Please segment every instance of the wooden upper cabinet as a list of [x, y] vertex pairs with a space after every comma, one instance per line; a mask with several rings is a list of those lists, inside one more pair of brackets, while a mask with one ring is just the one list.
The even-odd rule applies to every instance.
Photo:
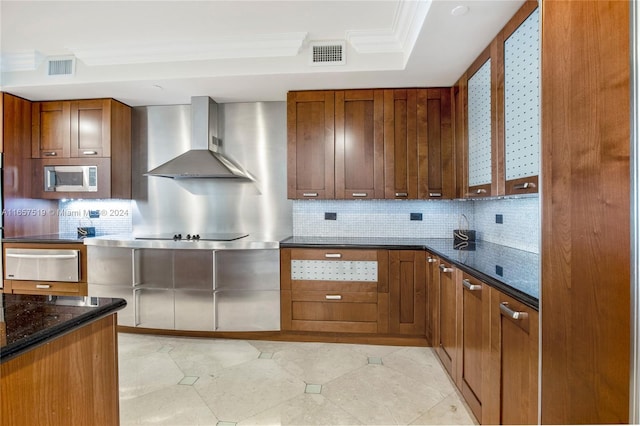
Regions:
[[334, 153], [335, 147], [334, 124], [334, 91], [311, 91], [309, 92], [289, 92], [287, 99], [287, 129], [288, 147], [287, 162], [288, 198], [293, 199], [315, 198], [322, 199], [334, 199]]
[[70, 141], [71, 135], [70, 112], [70, 102], [64, 101], [49, 101], [47, 102], [36, 102], [32, 104], [32, 158], [70, 158]]
[[540, 164], [540, 47], [539, 10], [535, 1], [526, 2], [498, 35], [498, 48], [504, 70], [499, 76], [505, 80], [498, 83], [504, 86], [504, 95], [497, 100], [499, 125], [504, 131], [498, 135], [504, 137], [504, 194], [538, 193], [538, 179]]
[[384, 158], [385, 199], [418, 199], [418, 160], [417, 137], [417, 89], [395, 89], [393, 90], [384, 90]]
[[453, 139], [451, 89], [447, 88], [437, 89], [417, 89], [417, 134], [418, 156], [418, 198], [423, 199], [455, 198], [454, 154]]
[[119, 109], [128, 107], [110, 99], [96, 99], [92, 100], [56, 101], [36, 102], [32, 104], [32, 158], [75, 158], [110, 157], [112, 153], [112, 142], [116, 145], [121, 144], [121, 140], [111, 141], [115, 138], [130, 138], [130, 120], [116, 120]]
[[110, 100], [106, 99], [100, 99], [98, 100], [83, 100], [71, 102], [70, 109], [71, 120], [70, 157], [110, 157], [111, 123], [111, 115]]
[[336, 199], [350, 199], [354, 198], [379, 199], [384, 198], [384, 138], [383, 127], [384, 99], [382, 90], [347, 90], [335, 92], [335, 177]]

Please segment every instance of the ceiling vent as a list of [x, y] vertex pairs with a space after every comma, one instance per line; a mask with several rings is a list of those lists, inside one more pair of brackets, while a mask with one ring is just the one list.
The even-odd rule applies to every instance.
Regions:
[[53, 57], [47, 59], [46, 68], [47, 75], [52, 77], [63, 76], [71, 76], [75, 74], [75, 57]]
[[326, 65], [345, 65], [346, 61], [345, 42], [311, 42], [311, 65], [319, 66]]

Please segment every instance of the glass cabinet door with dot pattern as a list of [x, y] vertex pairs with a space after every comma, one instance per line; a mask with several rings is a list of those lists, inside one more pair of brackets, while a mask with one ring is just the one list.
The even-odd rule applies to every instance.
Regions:
[[540, 98], [539, 94], [540, 74], [540, 54], [539, 9], [535, 9], [510, 35], [506, 35], [504, 39], [504, 131], [505, 156], [504, 169], [506, 194], [537, 193], [540, 158]]
[[467, 123], [468, 135], [467, 156], [468, 178], [468, 196], [492, 196], [493, 169], [492, 164], [492, 142], [493, 138], [492, 119], [492, 70], [491, 58], [489, 58], [468, 78], [468, 92]]

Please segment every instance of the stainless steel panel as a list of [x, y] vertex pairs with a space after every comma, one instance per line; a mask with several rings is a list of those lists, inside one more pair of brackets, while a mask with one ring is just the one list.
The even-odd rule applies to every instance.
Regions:
[[132, 262], [133, 250], [128, 248], [116, 248], [89, 246], [87, 249], [87, 258], [88, 280], [89, 284], [120, 286], [128, 287], [130, 292], [133, 284], [133, 271]]
[[204, 331], [214, 331], [214, 297], [212, 291], [184, 290], [174, 292], [175, 300], [175, 330]]
[[134, 292], [132, 287], [104, 285], [99, 285], [88, 283], [88, 289], [89, 295], [93, 297], [99, 297], [120, 298], [126, 300], [127, 304], [123, 309], [117, 312], [118, 325], [134, 327], [135, 325], [134, 317], [135, 313], [134, 308]]
[[174, 256], [174, 288], [177, 290], [187, 289], [204, 290], [213, 291], [213, 276], [214, 272], [213, 255], [213, 251], [197, 250], [173, 250]]
[[79, 282], [79, 275], [80, 255], [79, 250], [17, 249], [10, 248], [5, 250], [5, 261], [6, 273], [5, 278], [15, 280]]
[[245, 167], [256, 178], [254, 182], [219, 179], [185, 179], [175, 180], [158, 177], [145, 177], [144, 173], [191, 148], [190, 105], [135, 107], [133, 113], [134, 141], [133, 181], [135, 205], [133, 211], [133, 227], [135, 233], [146, 234], [169, 232], [194, 233], [245, 232], [268, 241], [278, 241], [292, 234], [292, 205], [286, 194], [286, 102], [263, 102], [255, 103], [219, 104], [219, 134], [222, 140], [222, 149], [228, 157]]
[[135, 325], [139, 327], [163, 329], [174, 329], [174, 294], [173, 290], [154, 289], [135, 289], [134, 293]]
[[280, 286], [280, 263], [279, 250], [273, 249], [267, 250], [224, 250], [215, 252], [215, 288], [221, 290], [279, 290]]
[[119, 248], [131, 248], [142, 249], [147, 248], [152, 249], [211, 250], [243, 250], [266, 249], [279, 249], [279, 239], [268, 239], [262, 235], [253, 235], [237, 240], [225, 242], [219, 241], [203, 241], [183, 240], [179, 241], [167, 240], [144, 240], [136, 239], [132, 234], [125, 234], [121, 235], [110, 235], [90, 238], [85, 240], [85, 245], [92, 246]]
[[136, 251], [135, 264], [136, 284], [148, 288], [154, 288], [173, 289], [174, 285], [173, 268], [173, 250], [168, 250], [142, 249]]
[[280, 292], [275, 290], [267, 291], [230, 291], [215, 291], [215, 299], [216, 331], [268, 331], [280, 329]]

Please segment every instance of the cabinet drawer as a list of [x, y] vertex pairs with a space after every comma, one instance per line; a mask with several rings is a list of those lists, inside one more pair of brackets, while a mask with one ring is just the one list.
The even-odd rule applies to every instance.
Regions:
[[291, 249], [291, 260], [346, 260], [377, 261], [377, 250], [364, 250], [342, 249]]
[[307, 301], [316, 302], [339, 303], [370, 303], [377, 304], [377, 292], [356, 292], [336, 291], [332, 292], [328, 291], [294, 291], [292, 294], [292, 301]]
[[86, 283], [49, 282], [25, 281], [5, 280], [5, 284], [12, 289], [12, 293], [25, 294], [61, 295], [73, 295], [84, 296], [88, 295]]
[[327, 321], [376, 322], [377, 320], [377, 303], [355, 303], [345, 302], [341, 303], [319, 302], [298, 302], [294, 301], [292, 304], [292, 320]]
[[364, 293], [369, 292], [377, 292], [377, 283], [373, 282], [353, 282], [331, 281], [293, 281], [291, 284], [291, 288], [293, 292], [318, 292], [339, 293], [343, 292], [356, 293], [360, 292]]

